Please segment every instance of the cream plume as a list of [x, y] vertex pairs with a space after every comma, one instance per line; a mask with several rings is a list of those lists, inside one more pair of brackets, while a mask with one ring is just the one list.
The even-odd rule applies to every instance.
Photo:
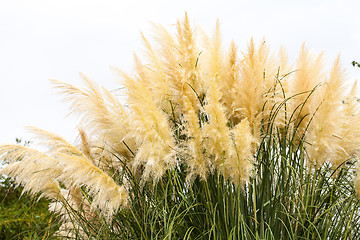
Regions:
[[307, 148], [310, 156], [310, 160], [319, 166], [328, 160], [331, 159], [335, 165], [339, 165], [339, 159], [336, 160], [332, 157], [336, 156], [336, 152], [341, 151], [342, 147], [339, 142], [343, 129], [341, 128], [342, 123], [346, 121], [343, 110], [343, 101], [345, 97], [345, 78], [344, 71], [340, 65], [340, 56], [335, 61], [330, 73], [329, 80], [324, 83], [315, 94], [319, 100], [317, 102], [319, 106], [314, 115], [311, 121], [309, 129], [305, 139], [312, 145]]
[[220, 171], [227, 176], [226, 165], [225, 163], [231, 154], [232, 149], [233, 151], [231, 140], [231, 134], [229, 129], [227, 125], [228, 121], [225, 115], [225, 111], [220, 101], [221, 97], [221, 93], [218, 86], [214, 80], [209, 83], [210, 85], [206, 97], [207, 103], [205, 106], [205, 111], [209, 118], [209, 123], [204, 126], [204, 129], [206, 148], [208, 154], [212, 159], [214, 166]]
[[55, 200], [61, 200], [60, 188], [57, 179], [61, 174], [61, 168], [57, 160], [31, 148], [19, 145], [2, 145], [0, 148], [0, 156], [10, 162], [8, 165], [1, 169], [0, 174], [6, 174], [16, 179], [16, 183], [20, 185], [24, 185], [24, 189], [23, 192], [28, 192], [34, 196], [39, 193], [44, 197]]
[[231, 123], [234, 124], [236, 123], [236, 119], [234, 106], [236, 89], [235, 88], [236, 84], [240, 81], [240, 68], [239, 61], [237, 53], [237, 47], [233, 41], [232, 41], [225, 63], [225, 69], [222, 74], [223, 83], [219, 86], [221, 86], [221, 90], [223, 94], [221, 100], [226, 110], [226, 114], [229, 118]]
[[264, 40], [257, 49], [252, 38], [248, 47], [248, 51], [244, 55], [240, 65], [240, 73], [241, 79], [236, 84], [234, 90], [235, 95], [233, 104], [234, 112], [239, 120], [246, 118], [248, 119], [254, 135], [258, 140], [260, 136], [261, 119], [267, 119], [269, 114], [269, 104], [264, 108], [269, 96], [277, 94], [274, 91], [274, 83], [276, 83], [275, 77], [278, 67], [275, 60], [269, 54], [269, 50], [267, 45]]
[[187, 139], [184, 144], [185, 146], [185, 154], [184, 158], [187, 164], [188, 168], [187, 179], [189, 183], [198, 175], [204, 180], [205, 180], [211, 167], [211, 163], [209, 162], [208, 157], [204, 154], [203, 137], [202, 129], [201, 129], [198, 116], [189, 100], [186, 96], [183, 96], [183, 113], [184, 129]]
[[[105, 141], [105, 146], [109, 148], [112, 152], [114, 150], [119, 154], [121, 154], [127, 157], [131, 157], [128, 147], [131, 149], [135, 149], [136, 147], [131, 139], [124, 139], [130, 130], [129, 129], [128, 114], [117, 99], [108, 91], [100, 87], [86, 77], [83, 76], [87, 89], [82, 90], [71, 85], [57, 80], [52, 80], [58, 90], [59, 89], [63, 94], [64, 99], [70, 103], [71, 113], [80, 116], [83, 127], [94, 137], [96, 137], [102, 141]], [[125, 140], [126, 146], [124, 143]]]
[[150, 90], [146, 88], [145, 84], [140, 80], [135, 80], [130, 77], [125, 75], [124, 85], [127, 89], [129, 107], [131, 111], [132, 127], [131, 137], [136, 141], [139, 146], [134, 159], [134, 166], [135, 168], [141, 165], [145, 167], [143, 175], [143, 181], [146, 181], [151, 175], [156, 182], [165, 172], [165, 171], [175, 165], [175, 144], [171, 129], [168, 120], [168, 116], [160, 109], [156, 105]]
[[[14, 145], [1, 146], [0, 153], [7, 159], [23, 159], [19, 162], [14, 162], [5, 168], [12, 176], [17, 177], [19, 183], [24, 183], [26, 189], [30, 189], [36, 193], [43, 190], [44, 185], [47, 188], [54, 185], [45, 185], [49, 182], [51, 183], [58, 181], [68, 186], [85, 186], [92, 197], [92, 202], [93, 206], [101, 210], [102, 214], [109, 219], [119, 208], [127, 205], [127, 193], [124, 187], [117, 185], [111, 177], [93, 164], [79, 149], [73, 146], [57, 135], [38, 129], [33, 128], [34, 132], [43, 139], [43, 143], [51, 146], [48, 154], [44, 154], [36, 150], [22, 146]], [[43, 192], [44, 196], [48, 193]]]
[[242, 185], [249, 180], [252, 173], [253, 165], [255, 160], [254, 155], [255, 150], [254, 147], [256, 140], [252, 134], [250, 126], [248, 120], [245, 118], [232, 129], [231, 132], [233, 139], [233, 145], [235, 150], [230, 157], [226, 162], [226, 166], [228, 170], [229, 174], [231, 178], [234, 183]]
[[316, 98], [316, 92], [314, 93], [320, 85], [326, 79], [323, 71], [323, 53], [316, 56], [309, 51], [303, 43], [297, 62], [295, 75], [291, 85], [291, 96], [298, 95], [292, 99], [292, 103], [293, 103], [290, 110], [291, 114], [297, 107], [297, 121], [301, 121], [298, 132], [301, 136], [309, 123], [311, 117], [315, 112], [321, 99]]

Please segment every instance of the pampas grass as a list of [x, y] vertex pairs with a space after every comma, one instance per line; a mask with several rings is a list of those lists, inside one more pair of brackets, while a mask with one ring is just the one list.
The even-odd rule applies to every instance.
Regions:
[[314, 239], [355, 239], [359, 237], [359, 203], [355, 192], [360, 192], [357, 162], [360, 143], [359, 106], [356, 100], [356, 84], [351, 88], [338, 58], [328, 73], [324, 67], [322, 54], [316, 55], [303, 45], [296, 64], [290, 65], [285, 48], [273, 53], [265, 40], [257, 44], [251, 39], [247, 49], [240, 54], [234, 41], [225, 52], [222, 46], [219, 20], [211, 37], [192, 26], [186, 14], [184, 19], [177, 22], [175, 36], [160, 25], [155, 25], [155, 44], [141, 34], [145, 46], [143, 59], [135, 55], [135, 71], [131, 75], [115, 68], [127, 96], [126, 107], [111, 93], [83, 75], [85, 87], [81, 88], [56, 80], [51, 80], [70, 105], [70, 113], [80, 117], [78, 145], [72, 145], [56, 134], [35, 128], [30, 128], [40, 143], [48, 148], [44, 153], [19, 145], [1, 145], [0, 150], [1, 157], [11, 163], [0, 172], [12, 176], [33, 195], [39, 194], [52, 200], [50, 208], [62, 223], [57, 233], [58, 237], [78, 239]]

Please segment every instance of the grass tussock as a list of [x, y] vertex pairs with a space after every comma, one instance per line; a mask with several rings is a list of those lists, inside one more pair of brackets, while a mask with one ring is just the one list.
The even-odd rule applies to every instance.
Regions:
[[159, 25], [155, 25], [155, 44], [141, 34], [145, 47], [143, 61], [135, 55], [135, 71], [131, 75], [115, 69], [128, 96], [126, 105], [121, 104], [116, 96], [83, 75], [85, 87], [79, 88], [63, 82], [52, 80], [70, 106], [71, 112], [80, 118], [78, 144], [72, 145], [56, 134], [31, 127], [39, 143], [47, 147], [48, 151], [42, 152], [19, 145], [1, 145], [0, 152], [3, 158], [11, 163], [0, 172], [13, 177], [33, 196], [41, 195], [51, 200], [50, 210], [56, 214], [62, 224], [57, 233], [58, 237], [77, 239], [354, 239], [360, 238], [359, 219], [359, 203], [360, 181], [357, 163], [360, 140], [360, 117], [356, 83], [351, 87], [338, 57], [329, 71], [324, 68], [322, 53], [316, 56], [303, 45], [296, 63], [290, 64], [284, 48], [273, 54], [265, 40], [258, 45], [251, 39], [246, 51], [240, 53], [233, 41], [227, 51], [223, 49], [219, 21], [212, 36], [195, 30], [186, 17], [177, 23], [175, 36]]

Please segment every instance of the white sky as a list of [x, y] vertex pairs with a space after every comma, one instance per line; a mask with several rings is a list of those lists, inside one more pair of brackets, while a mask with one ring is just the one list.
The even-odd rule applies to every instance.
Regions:
[[324, 51], [329, 65], [334, 60], [337, 54], [341, 53], [343, 65], [348, 69], [350, 79], [360, 78], [360, 70], [351, 66], [351, 61], [356, 60], [360, 61], [360, 20], [359, 16], [360, 2], [355, 0], [323, 1], [310, 0], [282, 1], [202, 0], [179, 0], [175, 1], [155, 0], [27, 0], [0, 0], [0, 143], [13, 143], [16, 137], [31, 140], [29, 134], [24, 130], [24, 126], [31, 125], [56, 132], [70, 141], [74, 141], [76, 121], [67, 116], [67, 104], [61, 102], [61, 98], [50, 85], [48, 79], [53, 78], [76, 84], [81, 82], [78, 72], [82, 72], [110, 90], [118, 87], [109, 66], [113, 65], [128, 72], [132, 70], [133, 52], [141, 52], [140, 31], [151, 36], [151, 22], [160, 23], [170, 28], [187, 11], [190, 19], [203, 27], [208, 33], [212, 32], [216, 19], [220, 19], [225, 48], [233, 38], [241, 50], [245, 50], [246, 45], [252, 36], [258, 41], [264, 36], [275, 51], [280, 45], [286, 46], [293, 60], [297, 54], [303, 41], [316, 52]]

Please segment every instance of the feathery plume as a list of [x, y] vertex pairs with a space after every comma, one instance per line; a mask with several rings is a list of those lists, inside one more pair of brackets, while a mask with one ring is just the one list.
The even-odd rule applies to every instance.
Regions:
[[192, 105], [187, 97], [183, 95], [183, 112], [184, 130], [187, 138], [184, 144], [185, 146], [185, 152], [184, 157], [188, 167], [187, 178], [188, 182], [191, 182], [194, 177], [198, 175], [204, 180], [206, 179], [208, 173], [211, 166], [207, 156], [204, 153], [203, 140], [204, 142], [203, 135], [201, 127], [200, 129], [199, 119]]
[[[199, 106], [198, 96], [202, 96], [204, 92], [203, 82], [200, 73], [200, 66], [199, 62], [200, 52], [197, 46], [196, 37], [188, 19], [187, 14], [186, 13], [183, 21], [178, 21], [176, 25], [177, 30], [176, 39], [171, 36], [171, 34], [159, 25], [155, 25], [158, 38], [156, 38], [160, 46], [161, 58], [162, 79], [166, 79], [169, 87], [170, 87], [168, 92], [169, 96], [167, 100], [171, 99], [176, 105], [180, 105], [182, 102], [181, 96], [186, 95], [197, 110]], [[153, 64], [149, 63], [151, 69]], [[176, 115], [180, 114], [177, 110]], [[160, 67], [155, 67], [153, 68], [157, 69]], [[155, 85], [157, 84], [155, 80]]]
[[134, 166], [135, 168], [141, 165], [145, 167], [143, 175], [143, 181], [147, 181], [151, 174], [156, 182], [164, 173], [168, 169], [175, 165], [175, 144], [171, 129], [169, 125], [167, 115], [156, 106], [150, 91], [143, 83], [143, 81], [135, 80], [128, 76], [125, 76], [124, 84], [127, 89], [128, 101], [131, 110], [132, 128], [131, 137], [134, 138], [139, 146], [134, 159]]
[[260, 132], [260, 126], [262, 109], [265, 102], [264, 96], [266, 92], [265, 79], [264, 73], [266, 68], [265, 64], [268, 57], [268, 50], [264, 42], [257, 51], [253, 40], [252, 38], [248, 47], [248, 52], [244, 56], [240, 64], [241, 68], [240, 72], [241, 80], [236, 83], [235, 88], [235, 94], [233, 106], [234, 111], [239, 122], [242, 119], [247, 118], [253, 131], [253, 133], [258, 139]]
[[0, 170], [0, 174], [6, 174], [16, 179], [16, 184], [25, 186], [23, 192], [28, 192], [34, 196], [40, 192], [40, 197], [44, 197], [55, 200], [61, 200], [60, 188], [56, 178], [61, 175], [61, 168], [58, 161], [38, 151], [25, 146], [17, 145], [2, 145], [0, 148], [0, 156], [10, 162], [9, 164]]
[[[351, 157], [359, 158], [360, 134], [360, 124], [359, 126], [360, 118], [360, 105], [357, 97], [358, 91], [357, 82], [355, 82], [352, 87], [349, 96], [343, 102], [344, 122], [340, 125], [342, 131], [339, 138], [339, 144], [342, 148], [339, 148], [337, 153], [332, 162], [335, 167], [339, 165], [346, 160]], [[359, 179], [359, 172], [360, 167], [358, 167], [357, 172], [357, 179]]]
[[33, 128], [34, 133], [35, 133], [45, 141], [46, 145], [51, 146], [51, 150], [48, 154], [58, 160], [62, 167], [61, 172], [57, 179], [64, 183], [77, 186], [86, 186], [93, 197], [93, 205], [100, 208], [108, 217], [121, 207], [127, 205], [127, 193], [123, 186], [118, 186], [110, 176], [94, 165], [92, 161], [87, 158], [78, 148], [73, 146], [57, 135], [39, 129]]
[[318, 107], [319, 100], [316, 96], [312, 91], [316, 91], [316, 87], [319, 87], [320, 83], [325, 80], [323, 69], [323, 52], [317, 56], [315, 56], [305, 47], [304, 43], [301, 48], [300, 54], [297, 61], [296, 70], [294, 78], [292, 82], [291, 91], [291, 96], [297, 96], [293, 98], [292, 105], [290, 110], [291, 114], [298, 107], [297, 114], [297, 121], [301, 121], [298, 131], [298, 135], [302, 135], [306, 127], [309, 123], [311, 117], [315, 112]]
[[59, 153], [55, 155], [63, 165], [62, 174], [57, 178], [62, 182], [68, 182], [70, 178], [72, 183], [77, 186], [85, 186], [93, 198], [92, 201], [92, 206], [96, 207], [101, 210], [103, 215], [107, 217], [107, 219], [111, 219], [111, 217], [118, 209], [127, 205], [128, 199], [127, 192], [124, 187], [116, 184], [110, 176], [95, 166], [87, 159], [82, 156], [78, 156]]
[[[0, 149], [0, 154], [5, 154], [4, 157], [8, 159], [23, 159], [19, 162], [14, 162], [7, 166], [4, 171], [8, 171], [10, 175], [18, 178], [19, 183], [25, 183], [25, 190], [30, 189], [36, 193], [42, 191], [44, 186], [48, 188], [54, 185], [55, 180], [70, 186], [86, 186], [93, 199], [92, 205], [102, 210], [103, 215], [110, 219], [113, 213], [117, 211], [120, 207], [127, 205], [127, 193], [124, 187], [117, 185], [110, 176], [95, 166], [92, 161], [86, 158], [79, 149], [73, 146], [57, 135], [38, 129], [33, 128], [36, 134], [42, 138], [44, 143], [49, 144], [51, 149], [48, 154], [44, 154], [36, 150], [21, 146], [15, 145], [2, 146]], [[46, 196], [53, 193], [42, 192]], [[43, 184], [50, 182], [52, 185]]]
[[204, 36], [205, 48], [204, 55], [202, 60], [202, 64], [203, 64], [205, 69], [204, 70], [207, 74], [209, 78], [214, 78], [218, 85], [222, 86], [219, 81], [220, 81], [220, 77], [223, 70], [223, 56], [221, 46], [221, 41], [220, 24], [219, 20], [217, 20], [215, 30], [213, 35], [212, 38], [208, 37], [204, 32]]
[[152, 46], [143, 34], [141, 34], [142, 39], [146, 49], [145, 54], [144, 54], [147, 61], [142, 70], [145, 71], [149, 79], [151, 79], [151, 84], [147, 87], [151, 90], [157, 105], [167, 108], [168, 101], [171, 97], [171, 93], [169, 77], [166, 74], [164, 65], [162, 64], [162, 60], [160, 55], [158, 51], [152, 47]]
[[198, 110], [200, 106], [198, 96], [202, 96], [204, 92], [204, 88], [202, 80], [202, 77], [200, 73], [201, 67], [199, 64], [200, 52], [198, 48], [196, 40], [196, 36], [190, 24], [187, 14], [185, 12], [185, 17], [183, 21], [177, 21], [177, 37], [179, 45], [178, 50], [179, 54], [178, 58], [181, 74], [181, 79], [180, 79], [182, 87], [181, 88], [180, 95], [186, 95], [189, 100], [196, 111]]
[[209, 83], [210, 85], [206, 97], [207, 104], [205, 106], [205, 111], [209, 118], [209, 123], [204, 126], [205, 142], [208, 155], [212, 158], [213, 163], [216, 168], [222, 172], [227, 178], [226, 166], [226, 162], [231, 154], [232, 148], [231, 138], [230, 131], [227, 125], [228, 121], [224, 113], [225, 111], [220, 101], [221, 97], [221, 93], [218, 86], [214, 80]]
[[[51, 80], [55, 85], [64, 95], [64, 99], [70, 103], [71, 113], [79, 116], [84, 127], [93, 137], [105, 142], [105, 146], [111, 151], [115, 151], [119, 154], [123, 155], [128, 158], [132, 156], [128, 149], [135, 149], [136, 147], [131, 139], [125, 139], [125, 137], [128, 133], [130, 131], [129, 126], [128, 114], [117, 99], [107, 90], [103, 89], [83, 75], [82, 76], [88, 89], [82, 90], [71, 85], [57, 80]], [[124, 143], [126, 140], [126, 146]]]
[[345, 120], [344, 115], [342, 102], [345, 97], [345, 78], [344, 71], [340, 65], [340, 56], [335, 61], [329, 76], [329, 80], [324, 83], [316, 94], [319, 100], [318, 102], [319, 106], [311, 122], [306, 138], [311, 146], [307, 150], [310, 156], [310, 161], [314, 162], [316, 165], [320, 166], [331, 158], [334, 160], [333, 164], [338, 165], [332, 157], [342, 148], [339, 143], [340, 136], [343, 129], [340, 127]]
[[83, 153], [76, 147], [67, 142], [67, 141], [58, 135], [55, 134], [48, 131], [31, 126], [26, 127], [34, 136], [38, 141], [37, 143], [42, 145], [48, 147], [50, 153], [57, 152], [72, 155], [83, 155]]
[[221, 79], [222, 77], [223, 81], [221, 85], [221, 90], [223, 94], [221, 100], [226, 110], [226, 114], [229, 118], [233, 126], [236, 118], [234, 114], [235, 114], [235, 110], [233, 108], [235, 100], [234, 98], [236, 93], [235, 86], [240, 80], [240, 69], [238, 57], [237, 52], [237, 47], [233, 41], [232, 41], [226, 60], [225, 65], [225, 69], [222, 73]]
[[253, 166], [254, 160], [254, 147], [256, 140], [252, 134], [250, 126], [248, 120], [245, 118], [239, 123], [231, 130], [231, 136], [232, 134], [234, 148], [235, 150], [227, 161], [226, 164], [230, 176], [233, 182], [242, 186], [249, 180], [252, 173]]

